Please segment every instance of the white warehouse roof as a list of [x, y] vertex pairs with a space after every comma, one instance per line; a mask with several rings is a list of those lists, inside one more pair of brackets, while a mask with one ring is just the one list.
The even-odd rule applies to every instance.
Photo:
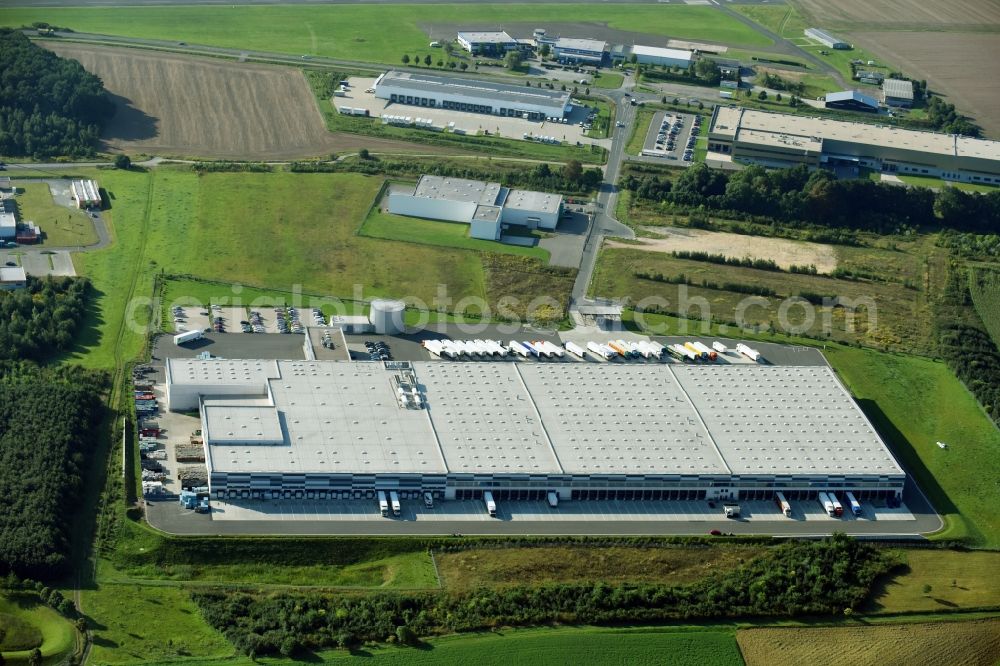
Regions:
[[688, 50], [667, 48], [654, 47], [639, 45], [632, 46], [632, 53], [638, 56], [642, 56], [690, 61], [693, 59], [693, 52]]
[[513, 43], [517, 41], [504, 31], [458, 31], [457, 35], [459, 39], [463, 39], [468, 42], [478, 44], [484, 43], [501, 44]]
[[[394, 474], [769, 475], [902, 475], [902, 471], [866, 418], [828, 367], [569, 364], [413, 362], [425, 409], [401, 408], [394, 379], [401, 372], [380, 363], [329, 361], [277, 361], [248, 366], [259, 384], [242, 408], [240, 397], [207, 402], [209, 462], [212, 470], [231, 472]], [[230, 360], [170, 359], [169, 393], [191, 390], [211, 392], [220, 375], [243, 383], [249, 377]]]

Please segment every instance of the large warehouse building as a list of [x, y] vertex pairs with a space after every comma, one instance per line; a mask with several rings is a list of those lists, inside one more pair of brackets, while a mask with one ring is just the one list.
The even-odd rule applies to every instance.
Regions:
[[637, 63], [671, 67], [689, 68], [693, 62], [694, 54], [689, 50], [653, 47], [638, 45], [633, 45], [631, 49], [631, 55], [635, 55]]
[[388, 193], [388, 211], [394, 214], [470, 224], [470, 236], [478, 239], [499, 240], [503, 230], [513, 225], [530, 229], [555, 230], [562, 212], [562, 195], [506, 188], [497, 183], [427, 175], [422, 175], [412, 193], [395, 188]]
[[375, 82], [375, 96], [393, 103], [538, 120], [555, 117], [561, 119], [572, 110], [569, 92], [506, 84], [497, 82], [409, 72], [389, 71], [378, 77]]
[[712, 113], [708, 150], [732, 155], [733, 160], [785, 168], [800, 163], [813, 167], [854, 165], [894, 174], [924, 175], [965, 182], [1000, 184], [1000, 142], [871, 124], [783, 114], [721, 106]]
[[840, 39], [824, 31], [817, 28], [809, 28], [804, 30], [805, 36], [817, 41], [821, 44], [834, 49], [841, 50], [848, 50], [852, 48], [851, 44]]
[[543, 499], [551, 491], [566, 499], [768, 499], [779, 489], [789, 499], [808, 499], [821, 490], [852, 491], [861, 498], [900, 497], [906, 475], [829, 367], [716, 366], [577, 364], [299, 361], [173, 359], [166, 362], [168, 409], [200, 412], [211, 494], [216, 498], [371, 498], [377, 490], [398, 490], [404, 499], [428, 491], [443, 499], [475, 499], [488, 489], [499, 499]]
[[73, 197], [77, 202], [78, 207], [82, 209], [101, 206], [101, 198], [96, 181], [90, 180], [74, 180], [71, 184], [71, 188]]

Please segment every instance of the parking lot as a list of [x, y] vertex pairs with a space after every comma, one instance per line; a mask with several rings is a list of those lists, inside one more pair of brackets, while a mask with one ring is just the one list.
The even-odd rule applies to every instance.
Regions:
[[373, 118], [373, 122], [381, 122], [383, 114], [431, 120], [436, 130], [441, 131], [449, 126], [461, 133], [473, 135], [481, 132], [514, 139], [548, 137], [571, 143], [609, 145], [609, 139], [597, 140], [586, 136], [586, 126], [592, 111], [587, 107], [574, 104], [572, 113], [566, 118], [566, 122], [533, 121], [524, 119], [409, 105], [394, 103], [375, 97], [373, 90], [374, 79], [367, 77], [349, 77], [350, 86], [343, 96], [336, 96], [331, 99], [336, 108], [364, 109]]
[[259, 334], [292, 333], [304, 333], [305, 326], [326, 326], [327, 320], [319, 310], [310, 308], [266, 307], [255, 308], [213, 305], [209, 306], [191, 306], [171, 305], [172, 329], [177, 332], [195, 330], [207, 331], [212, 330], [218, 333], [255, 333]]
[[66, 251], [27, 251], [16, 249], [0, 250], [0, 265], [19, 265], [23, 267], [28, 275], [39, 276], [76, 276], [76, 271], [70, 253]]
[[691, 164], [697, 133], [701, 121], [701, 116], [673, 112], [661, 111], [654, 114], [647, 133], [642, 154], [649, 157], [658, 157], [677, 161], [683, 164]]
[[166, 358], [194, 358], [206, 351], [215, 357], [233, 359], [285, 359], [292, 360], [305, 358], [304, 335], [248, 335], [210, 332], [205, 334], [201, 339], [179, 345], [174, 344], [172, 335], [159, 335], [155, 340], [152, 355], [153, 363], [161, 365]]

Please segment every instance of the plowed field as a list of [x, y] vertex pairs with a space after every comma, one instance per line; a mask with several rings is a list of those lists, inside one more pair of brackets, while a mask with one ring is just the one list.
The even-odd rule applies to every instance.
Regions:
[[389, 140], [328, 132], [305, 77], [296, 69], [120, 48], [71, 44], [45, 44], [60, 55], [79, 60], [87, 70], [99, 75], [115, 98], [119, 111], [106, 129], [104, 138], [107, 150], [165, 156], [246, 159], [285, 159], [326, 155], [334, 151], [349, 151], [364, 147], [374, 151], [403, 152], [438, 152], [427, 147]]
[[930, 29], [960, 29], [981, 30], [991, 25], [1000, 25], [1000, 4], [992, 0], [949, 0], [945, 2], [930, 2], [926, 0], [840, 0], [833, 2], [826, 0], [795, 0], [795, 4], [821, 28], [855, 27], [897, 29], [919, 28]]

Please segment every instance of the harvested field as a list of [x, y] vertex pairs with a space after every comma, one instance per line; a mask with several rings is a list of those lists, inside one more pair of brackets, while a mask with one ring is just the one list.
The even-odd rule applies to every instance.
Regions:
[[825, 28], [861, 27], [882, 27], [888, 29], [965, 29], [977, 31], [1000, 26], [1000, 4], [992, 0], [949, 0], [945, 2], [929, 2], [925, 0], [841, 0], [834, 3], [827, 0], [794, 0], [794, 3], [811, 22]]
[[965, 666], [993, 666], [1000, 657], [1000, 619], [977, 621], [819, 628], [768, 628], [737, 631], [737, 640], [747, 665], [802, 664], [817, 666], [849, 664], [853, 666], [887, 666], [917, 664], [961, 664]]
[[787, 270], [792, 265], [802, 266], [815, 265], [819, 273], [831, 273], [837, 266], [836, 252], [832, 246], [816, 243], [683, 228], [654, 226], [640, 228], [661, 238], [639, 238], [636, 242], [624, 243], [608, 240], [605, 245], [610, 248], [626, 248], [653, 252], [698, 251], [740, 259], [749, 257], [772, 259], [782, 268]]
[[78, 59], [86, 69], [101, 77], [119, 108], [104, 137], [106, 149], [118, 152], [142, 153], [166, 156], [247, 159], [283, 159], [318, 156], [365, 147], [375, 151], [439, 152], [427, 147], [389, 140], [328, 132], [309, 87], [300, 70], [114, 47], [46, 43], [47, 47], [64, 57]]
[[969, 64], [1000, 55], [1000, 33], [904, 32], [884, 31], [880, 32], [854, 32], [849, 35], [856, 43], [900, 67], [903, 72], [915, 78], [926, 78], [930, 89], [945, 96], [958, 110], [972, 116], [993, 138], [1000, 137], [1000, 118], [994, 110], [1000, 105], [1000, 77], [986, 75]]

